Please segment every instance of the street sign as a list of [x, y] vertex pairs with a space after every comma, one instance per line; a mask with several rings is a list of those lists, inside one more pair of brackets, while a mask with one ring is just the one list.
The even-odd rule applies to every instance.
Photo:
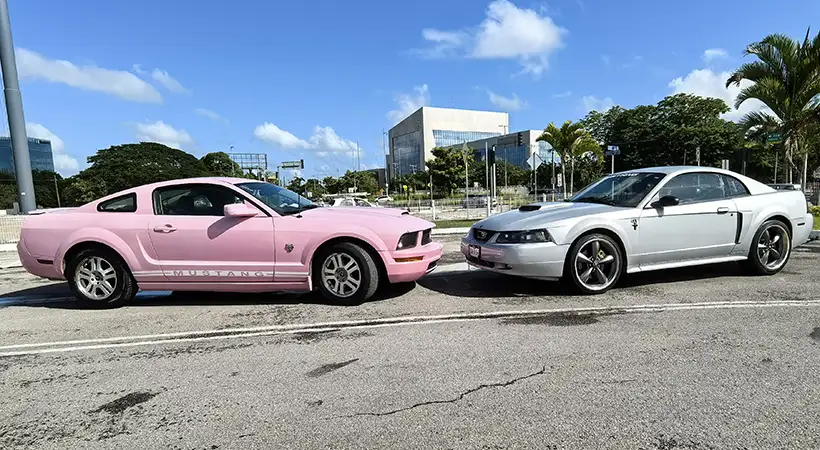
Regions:
[[541, 158], [538, 154], [539, 153], [533, 153], [527, 161], [527, 164], [534, 170], [538, 168], [542, 163], [543, 162]]
[[605, 155], [608, 156], [619, 155], [620, 153], [619, 146], [615, 145], [608, 145], [605, 151]]
[[767, 142], [772, 143], [776, 142], [780, 142], [782, 140], [782, 136], [781, 133], [769, 133], [767, 136]]
[[304, 159], [297, 161], [286, 161], [281, 163], [281, 168], [284, 169], [304, 169]]

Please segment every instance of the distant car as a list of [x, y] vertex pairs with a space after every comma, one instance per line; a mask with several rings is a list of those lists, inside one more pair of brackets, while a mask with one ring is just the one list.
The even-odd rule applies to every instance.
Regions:
[[[480, 194], [469, 194], [462, 202], [462, 208], [486, 208], [490, 201], [490, 197], [486, 195]], [[492, 198], [492, 207], [496, 207], [498, 203], [496, 198]]]
[[329, 206], [333, 207], [378, 207], [378, 205], [375, 205], [364, 199], [351, 197], [345, 197], [341, 198], [337, 198], [330, 200]]
[[394, 201], [394, 200], [391, 196], [387, 195], [383, 195], [383, 196], [378, 197], [375, 199], [376, 203], [381, 204]]
[[401, 210], [385, 208], [372, 209], [319, 208], [309, 200], [281, 187], [265, 182], [232, 178], [196, 178], [150, 184], [116, 193], [77, 208], [38, 212], [25, 218], [17, 248], [23, 267], [32, 274], [49, 279], [66, 280], [78, 300], [85, 305], [95, 307], [119, 306], [132, 300], [138, 290], [252, 292], [320, 290], [326, 298], [344, 305], [369, 300], [380, 284], [415, 281], [434, 269], [442, 254], [442, 245], [431, 240], [432, 223], [409, 215]]
[[530, 204], [477, 222], [462, 240], [461, 250], [470, 265], [484, 270], [530, 278], [550, 280], [567, 279], [582, 293], [595, 294], [604, 292], [615, 286], [622, 274], [743, 260], [753, 273], [764, 275], [776, 274], [785, 266], [793, 248], [806, 242], [814, 224], [802, 192], [788, 190], [778, 191], [752, 179], [727, 170], [685, 166], [681, 167], [656, 167], [617, 173], [603, 178], [565, 201]]
[[775, 184], [768, 184], [768, 186], [776, 190], [783, 190], [800, 191], [801, 189], [801, 185], [799, 184], [783, 183], [779, 183]]

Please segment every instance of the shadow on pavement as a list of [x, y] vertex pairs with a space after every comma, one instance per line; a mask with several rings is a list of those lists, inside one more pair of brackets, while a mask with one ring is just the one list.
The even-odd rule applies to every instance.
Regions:
[[[207, 306], [250, 305], [285, 304], [313, 304], [333, 306], [341, 306], [328, 302], [319, 292], [303, 293], [253, 293], [185, 292], [158, 291], [154, 292], [139, 292], [134, 300], [126, 306], [131, 307], [194, 306], [198, 305]], [[67, 283], [57, 283], [11, 292], [0, 296], [0, 308], [11, 306], [22, 306], [64, 309], [85, 309], [77, 304]], [[402, 296], [415, 289], [415, 282], [382, 287], [368, 303], [383, 301]]]
[[[419, 281], [419, 285], [436, 292], [457, 297], [526, 297], [549, 296], [580, 296], [566, 283], [558, 281], [544, 281], [521, 278], [477, 270], [454, 272], [428, 275]], [[736, 263], [717, 264], [632, 274], [623, 276], [613, 291], [625, 290], [651, 285], [676, 282], [704, 280], [722, 277], [740, 277], [746, 275], [742, 267]]]

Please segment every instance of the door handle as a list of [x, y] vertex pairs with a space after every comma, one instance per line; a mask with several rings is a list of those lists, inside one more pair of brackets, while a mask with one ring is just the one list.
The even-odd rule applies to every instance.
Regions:
[[169, 224], [165, 224], [167, 225], [159, 226], [155, 226], [153, 229], [154, 232], [169, 233], [177, 230], [177, 228]]
[[727, 207], [720, 207], [717, 209], [717, 213], [720, 214], [725, 214], [729, 212], [729, 208]]

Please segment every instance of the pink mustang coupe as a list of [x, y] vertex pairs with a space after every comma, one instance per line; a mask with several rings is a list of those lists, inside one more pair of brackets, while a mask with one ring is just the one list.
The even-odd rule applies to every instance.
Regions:
[[133, 299], [138, 290], [209, 291], [234, 292], [308, 291], [318, 288], [328, 300], [344, 304], [360, 303], [370, 298], [382, 282], [398, 283], [415, 281], [433, 270], [442, 253], [442, 245], [431, 241], [432, 223], [409, 215], [406, 211], [388, 208], [323, 208], [290, 191], [269, 183], [237, 178], [196, 178], [156, 183], [126, 190], [76, 208], [36, 212], [26, 218], [22, 228], [18, 251], [23, 267], [32, 274], [50, 279], [66, 280], [81, 303], [94, 307], [119, 306]]

